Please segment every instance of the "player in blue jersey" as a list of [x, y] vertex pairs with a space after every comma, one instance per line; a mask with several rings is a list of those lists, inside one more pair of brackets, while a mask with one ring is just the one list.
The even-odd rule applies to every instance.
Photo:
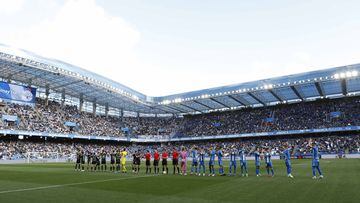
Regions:
[[192, 151], [191, 152], [192, 163], [191, 168], [191, 176], [194, 172], [195, 176], [198, 172], [198, 154], [197, 147], [193, 147]]
[[312, 169], [313, 179], [316, 179], [316, 170], [318, 171], [319, 175], [319, 179], [322, 179], [323, 177], [322, 172], [320, 168], [320, 162], [319, 164], [320, 155], [318, 147], [316, 142], [314, 142], [312, 143], [311, 141], [309, 142], [312, 148]]
[[258, 147], [254, 153], [255, 159], [256, 175], [257, 176], [261, 176], [260, 171], [260, 154], [259, 149]]
[[219, 175], [223, 176], [224, 174], [225, 176], [224, 171], [223, 163], [222, 159], [224, 155], [223, 156], [223, 151], [222, 153], [221, 147], [219, 147], [217, 153], [218, 159], [219, 171]]
[[264, 156], [266, 165], [267, 173], [269, 175], [270, 175], [270, 171], [271, 171], [271, 175], [273, 178], [274, 174], [273, 166], [271, 158], [271, 153], [270, 149], [271, 148], [267, 149], [267, 151], [266, 151]]
[[216, 152], [214, 148], [213, 150], [212, 146], [210, 149], [210, 153], [209, 168], [209, 176], [215, 176], [215, 171], [214, 167], [215, 161]]
[[199, 161], [198, 175], [200, 176], [201, 174], [201, 169], [204, 177], [205, 175], [205, 150], [202, 148], [200, 151], [198, 159]]
[[246, 177], [248, 176], [247, 163], [246, 157], [246, 153], [244, 149], [241, 149], [239, 152], [240, 160], [241, 174], [242, 176], [246, 176]]
[[236, 155], [237, 153], [234, 146], [233, 146], [230, 153], [230, 161], [229, 172], [229, 176], [233, 176], [236, 175]]
[[287, 170], [287, 176], [290, 178], [294, 178], [292, 174], [290, 173], [292, 173], [291, 160], [291, 156], [290, 151], [291, 153], [291, 148], [287, 143], [285, 146], [285, 150], [283, 152], [285, 163]]

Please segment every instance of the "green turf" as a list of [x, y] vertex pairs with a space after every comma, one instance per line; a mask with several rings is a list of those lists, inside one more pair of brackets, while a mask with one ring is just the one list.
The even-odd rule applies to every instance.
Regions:
[[[135, 175], [130, 173], [126, 174], [75, 172], [72, 164], [60, 164], [0, 165], [0, 202], [34, 202], [38, 203], [45, 202], [95, 202], [99, 203], [108, 202], [207, 202], [327, 202], [360, 202], [360, 159], [344, 159], [342, 160], [322, 160], [321, 164], [325, 177], [321, 180], [311, 180], [311, 173], [310, 160], [292, 160], [294, 180], [286, 178], [284, 161], [274, 161], [275, 177], [254, 177], [254, 169], [253, 162], [249, 162], [249, 177], [206, 177], [162, 175], [156, 176], [145, 176], [143, 168], [141, 174]], [[263, 175], [266, 169], [262, 168]]]

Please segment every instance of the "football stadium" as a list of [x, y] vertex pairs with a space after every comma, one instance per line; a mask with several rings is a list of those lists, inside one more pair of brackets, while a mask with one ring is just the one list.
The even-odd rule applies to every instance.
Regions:
[[261, 79], [214, 87], [160, 96], [150, 96], [109, 77], [65, 61], [52, 58], [24, 49], [5, 44], [0, 45], [0, 202], [199, 202], [360, 202], [360, 64], [350, 64]]

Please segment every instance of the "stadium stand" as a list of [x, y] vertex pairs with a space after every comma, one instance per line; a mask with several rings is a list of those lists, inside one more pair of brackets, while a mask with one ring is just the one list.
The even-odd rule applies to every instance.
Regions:
[[273, 107], [252, 109], [253, 108], [228, 112], [220, 112], [191, 116], [185, 116], [184, 126], [181, 126], [182, 132], [181, 134], [190, 136], [209, 135], [235, 134], [240, 133], [267, 132], [271, 131], [298, 130], [336, 127], [349, 126], [355, 126], [360, 125], [360, 98], [345, 98], [347, 99], [329, 100], [323, 100], [312, 102], [292, 104], [285, 104]]
[[[121, 120], [119, 117], [95, 115], [84, 112], [79, 112], [75, 106], [66, 105], [62, 107], [58, 102], [50, 101], [46, 107], [43, 100], [38, 100], [36, 106], [23, 105], [8, 103], [2, 103], [3, 108], [2, 109], [1, 115], [14, 116], [18, 117], [18, 122], [3, 120], [0, 124], [0, 129], [8, 129], [46, 132], [61, 133], [76, 133], [84, 135], [111, 136], [125, 136], [124, 132], [120, 129], [124, 127], [130, 128], [133, 135], [166, 135], [173, 134], [179, 123], [180, 119], [171, 117], [169, 118], [125, 117]], [[68, 123], [71, 123], [75, 125], [65, 125]]]
[[[233, 111], [219, 112], [197, 115], [190, 115], [183, 118], [168, 117], [164, 118], [146, 117], [124, 117], [122, 120], [118, 117], [94, 115], [84, 112], [79, 112], [75, 106], [62, 106], [56, 102], [50, 102], [46, 107], [43, 100], [39, 100], [34, 108], [30, 106], [7, 103], [3, 103], [1, 115], [15, 116], [20, 120], [15, 123], [11, 121], [2, 121], [0, 129], [13, 129], [33, 131], [61, 133], [77, 133], [83, 135], [112, 136], [126, 136], [121, 129], [125, 127], [130, 129], [130, 135], [147, 135], [166, 136], [170, 135], [185, 136], [217, 135], [232, 134], [294, 130], [298, 130], [350, 126], [360, 126], [360, 98], [357, 97], [332, 100], [322, 100], [318, 101], [293, 104], [286, 104], [264, 108], [250, 108]], [[73, 123], [75, 126], [69, 126], [65, 123]]]
[[[117, 151], [124, 146], [131, 155], [139, 150], [142, 154], [149, 150], [152, 152], [155, 150], [166, 151], [171, 152], [175, 148], [180, 149], [181, 145], [189, 149], [194, 146], [208, 150], [212, 146], [221, 146], [226, 156], [228, 156], [231, 149], [235, 147], [238, 149], [243, 149], [251, 155], [254, 147], [268, 148], [272, 149], [272, 155], [280, 155], [286, 144], [297, 147], [293, 155], [299, 158], [311, 154], [311, 149], [308, 145], [309, 137], [299, 136], [301, 137], [279, 137], [271, 139], [266, 138], [244, 139], [240, 139], [221, 141], [180, 142], [163, 144], [137, 144], [131, 145], [124, 143], [120, 145], [119, 144], [99, 143], [94, 143], [74, 141], [66, 141], [50, 140], [46, 141], [42, 140], [29, 140], [6, 139], [0, 140], [0, 160], [7, 160], [22, 159], [26, 158], [28, 152], [39, 152], [38, 156], [42, 158], [49, 158], [56, 152], [61, 159], [71, 159], [78, 150], [83, 151], [87, 154], [99, 154], [104, 151], [108, 154], [114, 151]], [[312, 137], [312, 139], [318, 143], [321, 153], [326, 154], [345, 154], [360, 153], [360, 135], [348, 135], [344, 136], [336, 136]]]

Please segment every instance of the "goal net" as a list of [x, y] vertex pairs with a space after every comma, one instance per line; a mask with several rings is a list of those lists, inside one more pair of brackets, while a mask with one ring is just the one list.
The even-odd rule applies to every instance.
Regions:
[[26, 163], [39, 163], [58, 162], [68, 162], [72, 160], [74, 158], [71, 156], [65, 156], [67, 157], [61, 156], [62, 155], [58, 152], [39, 152], [34, 151], [30, 152], [27, 152], [26, 155]]

